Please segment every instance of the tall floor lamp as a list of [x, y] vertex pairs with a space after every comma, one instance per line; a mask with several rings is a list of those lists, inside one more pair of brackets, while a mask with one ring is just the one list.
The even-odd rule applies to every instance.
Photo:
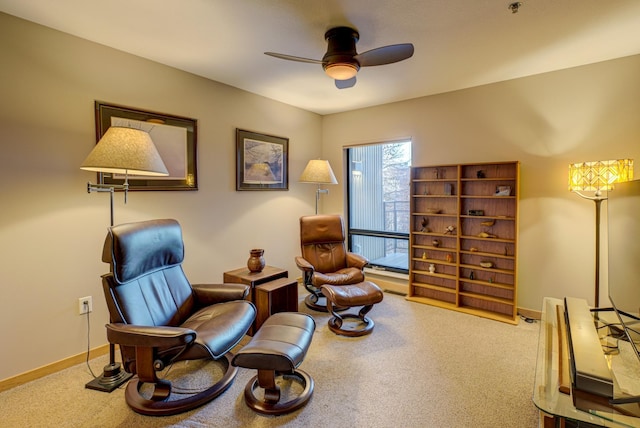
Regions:
[[[615, 183], [628, 181], [633, 179], [633, 160], [629, 159], [598, 161], [577, 163], [569, 165], [569, 190], [577, 194], [584, 199], [594, 200], [596, 212], [595, 219], [596, 225], [595, 254], [595, 307], [599, 307], [600, 254], [600, 221], [601, 203], [608, 198], [602, 195], [602, 190], [612, 190]], [[585, 195], [583, 191], [594, 192], [593, 196]]]
[[330, 190], [326, 189], [321, 189], [321, 184], [338, 184], [336, 178], [328, 161], [328, 160], [318, 160], [310, 160], [300, 176], [299, 182], [317, 184], [316, 195], [315, 213], [318, 214], [318, 210], [319, 198], [321, 193], [327, 194]]
[[[128, 175], [167, 176], [168, 171], [148, 133], [138, 129], [111, 126], [106, 132], [79, 168], [85, 170], [104, 173], [124, 174], [125, 178], [123, 185], [108, 184], [87, 182], [87, 192], [110, 192], [110, 225], [114, 226], [114, 191], [118, 189], [124, 191], [124, 199], [126, 204], [128, 189]], [[109, 364], [104, 367], [103, 374], [86, 384], [86, 388], [107, 392], [111, 392], [129, 379], [132, 375], [121, 370], [121, 365], [115, 362], [115, 346], [109, 343], [110, 357]]]

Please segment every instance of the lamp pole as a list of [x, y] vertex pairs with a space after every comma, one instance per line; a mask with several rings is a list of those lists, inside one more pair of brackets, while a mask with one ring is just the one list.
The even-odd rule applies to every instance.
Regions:
[[[103, 374], [85, 384], [85, 388], [106, 392], [111, 392], [130, 379], [133, 375], [121, 369], [121, 364], [115, 361], [115, 345], [109, 342], [109, 363], [103, 369]], [[116, 185], [94, 184], [88, 181], [87, 188], [87, 193], [98, 192], [109, 192], [110, 196], [110, 225], [114, 227], [114, 194], [116, 188], [124, 190], [125, 198], [125, 204], [127, 200], [128, 184], [127, 174], [125, 177], [125, 182], [121, 185]]]
[[595, 219], [596, 223], [596, 235], [595, 242], [596, 246], [595, 257], [595, 308], [599, 307], [599, 293], [600, 271], [600, 227], [601, 207], [602, 201], [607, 198], [594, 198], [596, 213]]

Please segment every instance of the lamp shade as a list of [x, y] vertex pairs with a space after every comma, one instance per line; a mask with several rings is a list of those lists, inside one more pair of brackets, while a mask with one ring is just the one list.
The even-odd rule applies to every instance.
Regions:
[[170, 175], [149, 134], [142, 130], [124, 127], [110, 126], [103, 136], [81, 165], [81, 169], [90, 171], [153, 176], [165, 176]]
[[569, 190], [574, 191], [593, 191], [598, 192], [612, 189], [614, 183], [629, 181], [633, 179], [633, 159], [623, 159], [619, 160], [598, 161], [569, 164]]
[[338, 183], [330, 165], [328, 160], [310, 160], [301, 175], [299, 181], [305, 183], [332, 184], [336, 184]]

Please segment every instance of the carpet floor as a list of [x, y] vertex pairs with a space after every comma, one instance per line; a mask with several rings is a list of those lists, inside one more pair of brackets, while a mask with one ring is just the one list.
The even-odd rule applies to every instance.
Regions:
[[[538, 324], [521, 321], [517, 326], [407, 301], [401, 296], [385, 292], [384, 300], [369, 313], [376, 325], [372, 335], [356, 338], [337, 336], [327, 328], [329, 315], [310, 311], [301, 302], [299, 311], [312, 314], [317, 324], [312, 344], [300, 368], [310, 374], [316, 383], [312, 400], [304, 407], [290, 414], [275, 417], [255, 414], [243, 402], [243, 388], [256, 371], [241, 368], [233, 385], [217, 399], [197, 409], [178, 415], [162, 417], [143, 416], [133, 412], [125, 403], [123, 387], [109, 394], [83, 388], [92, 377], [84, 363], [4, 392], [0, 393], [0, 427], [9, 427], [332, 427], [346, 426], [359, 427], [504, 427], [533, 428], [538, 426], [538, 412], [532, 402], [533, 385], [537, 352]], [[189, 370], [196, 368], [195, 378], [206, 378], [209, 372], [206, 365], [190, 362]], [[94, 373], [99, 374], [108, 360], [106, 356], [89, 361]], [[186, 368], [175, 364], [167, 376], [178, 377]], [[307, 294], [301, 288], [301, 298]]]

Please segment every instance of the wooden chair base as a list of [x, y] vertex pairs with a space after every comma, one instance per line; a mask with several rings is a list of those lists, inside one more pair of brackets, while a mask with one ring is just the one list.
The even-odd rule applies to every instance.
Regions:
[[[304, 302], [307, 307], [312, 310], [325, 313], [328, 312], [326, 302], [326, 297], [322, 295], [318, 296], [314, 294], [310, 294], [305, 297]], [[337, 312], [345, 311], [349, 307], [334, 307], [333, 310]]]
[[[302, 407], [309, 401], [313, 394], [314, 386], [313, 379], [305, 372], [301, 370], [296, 370], [291, 374], [284, 374], [288, 376], [294, 376], [302, 384], [304, 389], [300, 395], [286, 402], [280, 402], [280, 390], [276, 383], [276, 372], [269, 370], [258, 370], [258, 374], [251, 379], [247, 384], [244, 393], [245, 401], [248, 407], [261, 414], [274, 415], [280, 415], [292, 412]], [[256, 389], [259, 387], [264, 388], [264, 399], [260, 399], [256, 397]]]
[[154, 385], [154, 389], [151, 398], [146, 398], [141, 394], [140, 389], [145, 383], [139, 381], [137, 376], [132, 379], [127, 385], [125, 393], [125, 399], [127, 403], [135, 412], [146, 415], [157, 416], [162, 416], [178, 414], [195, 408], [207, 403], [220, 395], [230, 387], [238, 372], [238, 368], [231, 365], [232, 354], [229, 353], [224, 356], [225, 360], [217, 360], [227, 365], [226, 371], [220, 380], [210, 387], [205, 390], [182, 399], [174, 400], [169, 400], [171, 392], [171, 382], [164, 380], [159, 380]]
[[[351, 337], [357, 337], [370, 334], [373, 330], [375, 323], [369, 318], [362, 316], [362, 317], [357, 314], [344, 314], [339, 316], [334, 316], [329, 320], [328, 325], [329, 329], [336, 334]], [[358, 319], [363, 325], [363, 327], [358, 329], [343, 329], [344, 319]]]

